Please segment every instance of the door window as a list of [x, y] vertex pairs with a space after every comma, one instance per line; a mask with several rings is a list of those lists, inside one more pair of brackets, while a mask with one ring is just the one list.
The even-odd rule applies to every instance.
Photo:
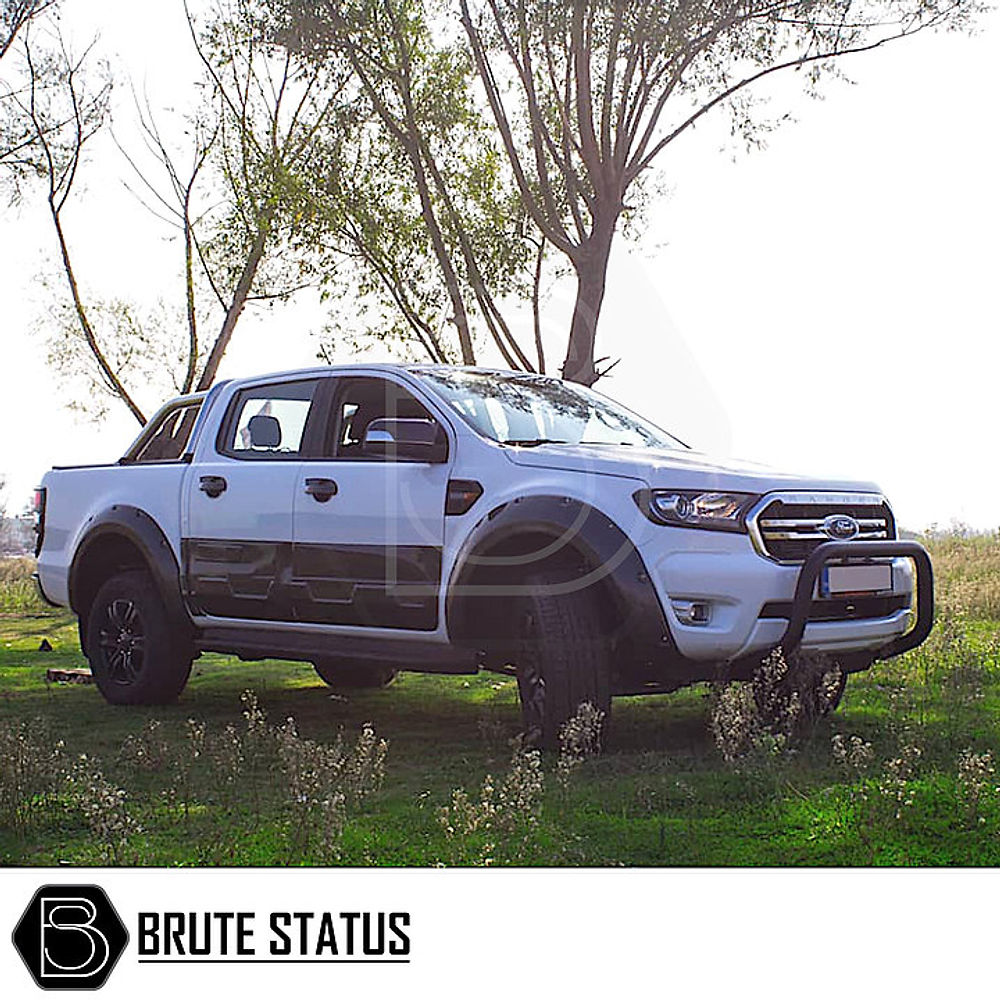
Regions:
[[385, 379], [366, 377], [355, 377], [341, 379], [324, 450], [324, 455], [337, 458], [353, 459], [368, 458], [361, 453], [365, 432], [372, 421], [383, 418], [422, 419], [438, 422], [425, 406], [403, 386]]
[[233, 400], [223, 428], [220, 451], [224, 454], [243, 459], [280, 458], [299, 458], [303, 453], [308, 422], [313, 411], [319, 380], [313, 379], [254, 387], [240, 391]]

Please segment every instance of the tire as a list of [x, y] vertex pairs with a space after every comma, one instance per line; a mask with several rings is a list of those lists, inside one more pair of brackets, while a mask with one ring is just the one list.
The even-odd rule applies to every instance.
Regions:
[[160, 594], [148, 573], [142, 570], [128, 570], [109, 578], [100, 588], [87, 615], [85, 651], [95, 682], [107, 702], [119, 705], [160, 705], [174, 702], [186, 685], [193, 657], [191, 647], [178, 637], [169, 620]]
[[396, 678], [397, 670], [381, 664], [360, 662], [344, 657], [327, 657], [312, 664], [322, 680], [333, 688], [350, 689], [375, 689], [387, 687]]
[[582, 704], [588, 703], [603, 714], [602, 732], [598, 734], [598, 743], [602, 744], [611, 710], [609, 644], [600, 627], [600, 609], [593, 591], [561, 593], [553, 588], [561, 579], [558, 575], [536, 574], [524, 580], [529, 593], [519, 600], [514, 653], [526, 744], [558, 750], [560, 731], [567, 720], [575, 715]]

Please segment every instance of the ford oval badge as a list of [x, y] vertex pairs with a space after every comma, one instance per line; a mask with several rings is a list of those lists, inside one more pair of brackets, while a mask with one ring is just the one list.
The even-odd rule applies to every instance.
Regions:
[[822, 531], [832, 539], [840, 541], [846, 541], [856, 538], [860, 532], [860, 526], [855, 518], [842, 514], [829, 515], [823, 522]]

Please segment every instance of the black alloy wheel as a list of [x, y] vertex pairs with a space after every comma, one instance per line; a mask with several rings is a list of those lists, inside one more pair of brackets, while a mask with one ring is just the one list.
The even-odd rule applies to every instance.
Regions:
[[103, 624], [99, 631], [98, 644], [104, 670], [112, 683], [122, 686], [129, 686], [135, 683], [142, 671], [146, 639], [143, 621], [134, 601], [122, 598], [112, 601], [103, 608]]
[[84, 650], [97, 686], [108, 703], [123, 705], [146, 705], [167, 704], [175, 701], [187, 683], [194, 654], [189, 637], [169, 618], [161, 594], [147, 571], [130, 568], [107, 579], [97, 592], [86, 616]]

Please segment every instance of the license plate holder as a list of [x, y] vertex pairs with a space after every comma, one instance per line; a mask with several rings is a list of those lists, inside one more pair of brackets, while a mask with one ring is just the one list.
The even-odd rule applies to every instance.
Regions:
[[892, 566], [888, 563], [869, 563], [864, 564], [828, 565], [823, 567], [819, 581], [819, 597], [831, 597], [870, 595], [892, 592], [893, 588]]

